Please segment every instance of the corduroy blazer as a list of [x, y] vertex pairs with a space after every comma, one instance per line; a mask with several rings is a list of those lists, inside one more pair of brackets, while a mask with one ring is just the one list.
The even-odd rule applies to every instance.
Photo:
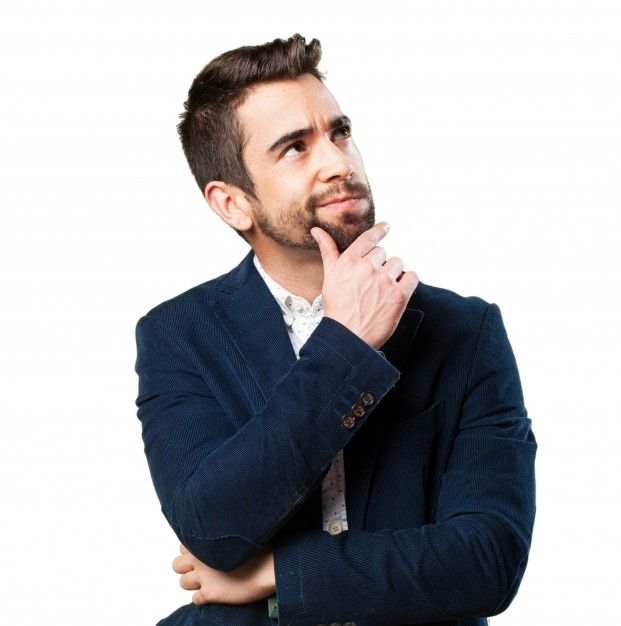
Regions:
[[[456, 626], [477, 626], [506, 609], [516, 594], [527, 563], [535, 512], [534, 462], [537, 446], [524, 403], [518, 370], [498, 305], [420, 282], [391, 338], [381, 347], [384, 357], [338, 321], [324, 316], [296, 359], [280, 308], [253, 264], [251, 251], [235, 269], [156, 306], [138, 321], [136, 371], [139, 377], [138, 410], [147, 460], [162, 512], [179, 539], [200, 561], [220, 570], [234, 569], [269, 543], [274, 552], [279, 621], [268, 617], [266, 599], [246, 605], [185, 605], [158, 623], [167, 626], [251, 626], [341, 624], [361, 626], [384, 626], [432, 623]], [[334, 536], [321, 529], [321, 482], [339, 449], [344, 449], [348, 530]]]

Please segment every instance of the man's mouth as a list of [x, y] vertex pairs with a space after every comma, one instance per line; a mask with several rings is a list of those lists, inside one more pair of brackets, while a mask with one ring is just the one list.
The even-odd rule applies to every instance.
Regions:
[[361, 198], [354, 196], [342, 196], [333, 198], [324, 203], [318, 206], [332, 210], [340, 210], [352, 208]]

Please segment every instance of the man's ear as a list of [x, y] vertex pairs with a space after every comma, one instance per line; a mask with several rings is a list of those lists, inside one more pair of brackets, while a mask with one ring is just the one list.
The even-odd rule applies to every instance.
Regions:
[[228, 184], [221, 181], [210, 181], [205, 188], [204, 195], [207, 202], [214, 212], [218, 214], [221, 219], [235, 229], [242, 231], [249, 230], [253, 226], [251, 205], [242, 190], [237, 187]]

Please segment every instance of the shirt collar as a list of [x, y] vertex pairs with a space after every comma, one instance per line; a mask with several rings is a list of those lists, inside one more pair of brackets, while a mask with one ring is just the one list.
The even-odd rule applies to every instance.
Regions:
[[296, 316], [311, 317], [323, 312], [323, 297], [320, 293], [311, 304], [303, 297], [291, 293], [276, 281], [265, 271], [256, 254], [253, 257], [253, 261], [259, 273], [264, 280], [270, 291], [280, 306], [288, 326]]

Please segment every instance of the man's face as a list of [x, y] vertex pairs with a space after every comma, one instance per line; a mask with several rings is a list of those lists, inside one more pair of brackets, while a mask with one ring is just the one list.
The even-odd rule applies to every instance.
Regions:
[[[257, 236], [263, 236], [267, 245], [273, 244], [300, 249], [318, 249], [309, 230], [318, 225], [331, 235], [341, 253], [362, 233], [375, 223], [374, 204], [359, 151], [350, 135], [349, 122], [330, 93], [320, 80], [308, 73], [295, 80], [286, 80], [257, 85], [237, 111], [247, 140], [243, 153], [244, 162], [254, 181], [258, 202], [252, 201]], [[320, 206], [335, 197], [352, 196], [359, 198], [335, 205]], [[304, 131], [285, 139], [295, 131]]]

